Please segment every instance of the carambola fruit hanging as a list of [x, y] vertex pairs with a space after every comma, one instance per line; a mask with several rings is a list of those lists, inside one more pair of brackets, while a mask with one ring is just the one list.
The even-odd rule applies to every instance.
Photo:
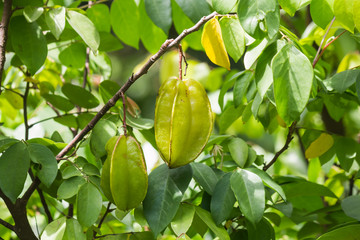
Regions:
[[201, 84], [195, 80], [189, 79], [180, 80], [177, 78], [172, 78], [161, 85], [156, 103], [155, 116], [155, 138], [158, 150], [162, 158], [170, 168], [176, 168], [187, 164], [193, 161], [201, 152], [205, 146], [212, 130], [213, 121], [210, 103], [205, 90]]
[[144, 200], [147, 190], [148, 182], [148, 178], [142, 149], [136, 139], [130, 136], [121, 135], [121, 136], [112, 137], [106, 144], [107, 158], [104, 163], [101, 178], [101, 186], [105, 195], [110, 201], [116, 205], [118, 209], [125, 211], [135, 208]]

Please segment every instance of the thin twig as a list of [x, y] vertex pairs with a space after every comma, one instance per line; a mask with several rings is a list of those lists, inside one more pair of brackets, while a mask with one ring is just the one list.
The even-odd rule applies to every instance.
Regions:
[[282, 153], [286, 150], [288, 149], [289, 145], [293, 138], [293, 134], [295, 130], [297, 122], [295, 121], [294, 121], [289, 128], [289, 131], [287, 135], [286, 141], [283, 147], [277, 152], [276, 153], [272, 160], [266, 165], [263, 168], [264, 172], [265, 171], [271, 167], [277, 160]]
[[27, 113], [27, 99], [29, 92], [30, 87], [30, 83], [28, 82], [27, 81], [25, 92], [23, 98], [23, 114], [25, 130], [25, 140], [28, 140], [29, 134], [29, 127]]
[[126, 117], [126, 105], [125, 101], [126, 101], [124, 93], [121, 93], [122, 100], [123, 104], [123, 127], [124, 135], [127, 136], [127, 132]]
[[[110, 209], [111, 203], [112, 202], [109, 202], [106, 210], [100, 221], [98, 225], [98, 229], [100, 229], [108, 213], [109, 213], [113, 210]], [[96, 238], [97, 233], [95, 230], [93, 233], [93, 238]]]
[[11, 224], [7, 222], [0, 218], [0, 224], [9, 229], [10, 230], [15, 231], [15, 226], [14, 226]]
[[119, 90], [103, 107], [81, 132], [76, 135], [68, 144], [57, 156], [57, 158], [62, 158], [90, 131], [91, 131], [96, 124], [105, 114], [110, 108], [114, 106], [116, 102], [120, 99], [122, 93], [125, 93], [132, 84], [143, 75], [147, 73], [151, 66], [166, 52], [175, 46], [179, 44], [181, 40], [191, 33], [200, 30], [201, 26], [214, 17], [220, 14], [214, 12], [209, 15], [204, 17], [192, 27], [183, 31], [176, 39], [169, 39], [164, 42], [157, 53], [150, 58], [137, 73], [133, 74], [127, 81]]
[[[0, 87], [2, 84], [2, 76], [4, 68], [5, 60], [6, 60], [5, 53], [5, 49], [7, 40], [8, 30], [9, 21], [12, 14], [12, 0], [5, 0], [3, 4], [3, 11], [2, 18], [0, 24]], [[1, 87], [0, 89], [0, 95], [1, 93]]]

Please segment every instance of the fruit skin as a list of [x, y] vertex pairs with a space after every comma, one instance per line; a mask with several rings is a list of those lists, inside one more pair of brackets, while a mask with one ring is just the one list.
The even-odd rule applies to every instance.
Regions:
[[193, 161], [201, 152], [205, 146], [210, 136], [213, 125], [212, 113], [210, 103], [205, 90], [199, 82], [191, 79], [180, 80], [176, 78], [170, 78], [168, 81], [164, 82], [160, 88], [156, 103], [155, 116], [155, 138], [160, 155], [170, 168], [176, 168], [187, 164]]
[[108, 154], [103, 166], [101, 181], [101, 186], [105, 195], [109, 201], [114, 203], [118, 209], [125, 211], [135, 208], [144, 200], [147, 191], [148, 181], [148, 177], [143, 153], [139, 144], [136, 139], [130, 136], [123, 136], [112, 137], [106, 145], [106, 150]]

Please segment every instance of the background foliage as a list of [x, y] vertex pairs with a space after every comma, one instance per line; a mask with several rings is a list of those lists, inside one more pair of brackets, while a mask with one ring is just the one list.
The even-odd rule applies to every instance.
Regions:
[[[360, 56], [359, 52], [360, 2], [355, 0], [303, 0], [299, 1], [271, 0], [101, 0], [95, 1], [49, 0], [7, 0], [1, 2], [0, 55], [1, 84], [0, 107], [1, 114], [0, 139], [0, 236], [4, 239], [156, 239], [357, 239], [360, 232], [360, 206], [359, 183], [360, 147], [359, 143], [360, 119]], [[155, 100], [160, 84], [173, 76], [178, 76], [179, 62], [176, 47], [181, 41], [187, 60], [186, 77], [198, 80], [207, 91], [215, 117], [213, 133], [208, 143], [196, 161], [181, 168], [169, 169], [157, 154], [153, 126]], [[122, 123], [125, 106], [127, 131], [142, 144], [149, 174], [149, 184], [146, 197], [142, 204], [130, 212], [122, 212], [107, 200], [100, 185], [100, 175], [106, 155], [105, 144], [112, 137], [123, 133]], [[126, 101], [122, 104], [121, 95], [126, 92]]]

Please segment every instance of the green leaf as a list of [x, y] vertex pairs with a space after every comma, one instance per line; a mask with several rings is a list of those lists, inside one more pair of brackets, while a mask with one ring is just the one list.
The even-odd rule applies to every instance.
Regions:
[[236, 163], [236, 164], [242, 168], [244, 168], [245, 165], [248, 158], [248, 150], [249, 148], [246, 142], [240, 138], [234, 138], [228, 143], [228, 147], [232, 158]]
[[234, 193], [239, 204], [240, 210], [249, 221], [254, 224], [258, 223], [262, 218], [264, 212], [265, 206], [265, 193], [264, 186], [260, 177], [253, 173], [243, 169], [237, 169], [232, 175], [230, 179], [232, 189]]
[[274, 181], [267, 173], [259, 169], [255, 168], [249, 168], [245, 170], [247, 170], [254, 173], [259, 176], [262, 180], [265, 186], [266, 186], [272, 189], [277, 192], [281, 196], [284, 201], [286, 201], [286, 196], [284, 191], [281, 186]]
[[211, 208], [211, 214], [217, 225], [219, 225], [224, 221], [228, 219], [236, 201], [236, 199], [233, 192], [231, 188], [230, 180], [232, 173], [227, 173], [218, 181], [214, 189], [212, 198], [211, 199], [210, 210]]
[[340, 72], [336, 74], [330, 78], [323, 81], [324, 84], [329, 91], [335, 90], [336, 91], [340, 93], [344, 92], [357, 81], [359, 81], [360, 77], [360, 69], [355, 69], [351, 70], [348, 70]]
[[337, 228], [324, 234], [318, 238], [316, 239], [319, 240], [337, 240], [341, 239], [352, 240], [358, 240], [358, 234], [360, 231], [360, 224], [355, 224], [353, 225], [348, 225], [343, 227]]
[[288, 199], [300, 197], [311, 196], [325, 196], [335, 198], [337, 198], [335, 194], [328, 188], [322, 185], [320, 185], [315, 183], [304, 181], [300, 181], [302, 182], [295, 182], [289, 183], [282, 185], [282, 187], [284, 191], [287, 198]]
[[249, 46], [248, 47], [246, 53], [245, 51], [244, 59], [244, 63], [245, 69], [251, 69], [253, 65], [254, 65], [256, 61], [262, 53], [266, 47], [268, 43], [268, 39], [266, 38], [264, 38], [264, 39], [256, 41]]
[[360, 221], [360, 195], [354, 195], [356, 196], [351, 196], [347, 197], [341, 202], [341, 206], [346, 215]]
[[174, 218], [171, 223], [171, 227], [174, 232], [178, 237], [182, 234], [186, 233], [192, 224], [195, 212], [195, 208], [194, 206], [189, 204], [184, 203], [182, 204], [181, 204]]
[[24, 17], [20, 16], [15, 17], [11, 18], [10, 25], [9, 33], [11, 36], [11, 40], [12, 46], [16, 54], [26, 66], [31, 74], [34, 75], [40, 68], [44, 63], [46, 59], [47, 55], [47, 45], [46, 40], [39, 25], [36, 22], [30, 23], [27, 22]]
[[23, 109], [23, 97], [16, 93], [10, 90], [5, 90], [3, 93], [3, 94], [7, 101], [11, 104], [13, 108], [18, 109]]
[[111, 29], [110, 18], [110, 12], [108, 6], [104, 4], [95, 4], [90, 7], [92, 8], [87, 8], [86, 13], [88, 17], [93, 23], [98, 31], [101, 32], [105, 32], [109, 33]]
[[228, 13], [233, 11], [236, 10], [237, 2], [237, 0], [212, 0], [212, 5], [215, 11], [221, 14], [228, 14]]
[[206, 0], [195, 0], [197, 1], [189, 0], [175, 0], [176, 2], [187, 16], [195, 23], [199, 21], [203, 16], [206, 16], [210, 14], [211, 12], [210, 7]]
[[252, 224], [247, 224], [248, 235], [248, 239], [255, 240], [267, 239], [268, 240], [275, 240], [275, 232], [273, 226], [264, 218], [262, 218], [255, 226]]
[[308, 5], [311, 1], [312, 0], [279, 0], [279, 3], [283, 10], [284, 9], [290, 16], [294, 16], [295, 12], [301, 8], [302, 8]]
[[153, 119], [143, 118], [138, 118], [132, 117], [129, 113], [126, 117], [126, 121], [127, 125], [131, 126], [132, 127], [140, 130], [144, 130], [153, 128], [154, 124], [154, 120]]
[[41, 165], [41, 167], [37, 174], [37, 175], [43, 184], [48, 187], [53, 183], [57, 175], [58, 170], [57, 161], [53, 153], [46, 147], [40, 144], [35, 143], [32, 143], [28, 144], [28, 149], [30, 157], [30, 158], [33, 162]]
[[220, 116], [219, 121], [220, 133], [224, 133], [230, 126], [235, 121], [241, 116], [245, 107], [246, 106], [242, 105], [237, 108], [234, 107], [234, 105], [231, 105], [225, 109]]
[[334, 14], [336, 18], [336, 20], [340, 23], [343, 28], [351, 32], [352, 33], [354, 33], [354, 29], [355, 25], [354, 20], [354, 0], [334, 0]]
[[168, 34], [168, 32], [170, 28], [172, 23], [171, 10], [171, 0], [144, 0], [145, 4], [146, 12], [147, 14], [154, 23], [163, 30], [165, 34]]
[[65, 234], [66, 224], [66, 217], [62, 217], [60, 218], [55, 220], [46, 226], [42, 234], [41, 235], [41, 240], [63, 240], [64, 232]]
[[3, 193], [14, 203], [22, 191], [24, 186], [27, 175], [28, 170], [30, 166], [30, 159], [28, 151], [25, 144], [22, 142], [17, 142], [4, 151], [0, 158], [0, 187]]
[[288, 44], [281, 49], [274, 57], [272, 63], [272, 67], [274, 82], [274, 90], [276, 105], [276, 107], [280, 116], [285, 122], [288, 125], [297, 120], [304, 109], [309, 99], [313, 81], [313, 69], [309, 59], [294, 46], [290, 44]]
[[67, 11], [67, 20], [68, 22], [71, 26], [79, 35], [84, 41], [92, 50], [93, 52], [97, 52], [100, 42], [100, 37], [98, 32], [95, 26], [89, 18], [82, 14], [78, 12], [74, 11]]
[[111, 22], [112, 28], [115, 33], [124, 43], [137, 49], [138, 49], [138, 45], [140, 34], [139, 26], [141, 26], [139, 18], [138, 8], [134, 0], [113, 0], [110, 11]]
[[[108, 80], [104, 80], [106, 81], [101, 82], [99, 86], [99, 93], [104, 103], [108, 102], [116, 93], [120, 88], [119, 84], [116, 83], [116, 82]], [[122, 108], [122, 103], [121, 106]]]
[[332, 8], [332, 6], [333, 0], [312, 0], [310, 6], [310, 10], [311, 16], [314, 22], [323, 29], [325, 29], [332, 19], [334, 14]]
[[237, 19], [230, 17], [223, 17], [220, 21], [221, 30], [226, 49], [228, 53], [234, 60], [236, 63], [240, 59], [243, 54], [245, 50], [245, 33]]
[[55, 37], [58, 41], [61, 34], [65, 28], [66, 19], [65, 16], [65, 9], [64, 7], [61, 7], [57, 8], [53, 8], [46, 12], [45, 15], [45, 19], [46, 23], [49, 28], [51, 32]]
[[88, 182], [86, 183], [80, 187], [79, 192], [77, 198], [77, 214], [78, 220], [81, 225], [85, 227], [89, 227], [95, 223], [101, 211], [102, 205], [102, 198], [100, 193], [98, 189], [91, 183]]
[[194, 177], [195, 180], [203, 187], [205, 191], [211, 195], [213, 194], [213, 191], [217, 183], [218, 179], [218, 178], [215, 173], [210, 167], [205, 164], [201, 163], [194, 162], [190, 164], [193, 171]]
[[93, 153], [95, 157], [100, 158], [106, 155], [107, 153], [105, 149], [106, 144], [110, 138], [116, 135], [117, 129], [116, 125], [112, 122], [108, 120], [102, 119], [95, 125], [91, 133], [90, 140], [90, 149], [92, 153]]
[[73, 115], [65, 115], [63, 116], [56, 117], [55, 116], [54, 121], [59, 123], [63, 125], [68, 127], [75, 128], [75, 129], [79, 127], [78, 124], [77, 118]]
[[260, 39], [264, 37], [266, 33], [269, 34], [270, 39], [275, 35], [279, 28], [280, 22], [280, 17], [279, 8], [278, 4], [276, 0], [240, 0], [239, 2], [237, 11], [240, 23], [244, 30], [252, 37], [256, 39]]
[[156, 237], [168, 224], [169, 224], [176, 214], [180, 204], [183, 194], [173, 179], [170, 175], [170, 172], [176, 172], [178, 169], [170, 169], [164, 164], [155, 169], [150, 173], [149, 178], [147, 194], [143, 202], [144, 214], [148, 222], [150, 227]]
[[[172, 0], [172, 16], [174, 25], [177, 32], [179, 35], [185, 29], [191, 28], [195, 23], [187, 16], [176, 2], [175, 0]], [[186, 36], [184, 39], [189, 45], [192, 48], [196, 50], [203, 50], [203, 48], [201, 44], [201, 31], [196, 31]]]
[[66, 219], [66, 228], [62, 240], [70, 240], [74, 239], [79, 240], [86, 240], [86, 235], [85, 235], [81, 226], [77, 220], [76, 219], [68, 218], [70, 219]]
[[112, 33], [106, 32], [99, 32], [100, 36], [100, 42], [99, 51], [109, 52], [119, 50], [123, 48], [123, 46], [118, 38], [113, 35]]
[[43, 145], [47, 147], [56, 155], [66, 146], [67, 146], [67, 144], [62, 142], [55, 142], [49, 139], [45, 138], [33, 138], [29, 140], [26, 142], [31, 143], [38, 143]]
[[86, 47], [81, 43], [74, 43], [60, 52], [59, 57], [60, 62], [64, 65], [68, 67], [80, 68], [84, 68], [86, 59]]
[[23, 11], [23, 14], [27, 21], [31, 23], [32, 22], [36, 21], [42, 14], [44, 11], [44, 9], [42, 7], [26, 6]]
[[60, 199], [68, 199], [74, 196], [79, 192], [79, 188], [86, 182], [84, 178], [79, 176], [77, 176], [65, 180], [59, 187], [57, 191], [57, 198]]
[[341, 166], [345, 171], [349, 171], [350, 170], [356, 155], [357, 155], [357, 151], [359, 144], [354, 140], [350, 138], [344, 137], [337, 137], [336, 136], [334, 145], [336, 153], [337, 156]]
[[230, 88], [232, 88], [237, 78], [243, 74], [243, 70], [242, 72], [235, 73], [235, 74], [226, 80], [225, 81], [222, 86], [220, 92], [218, 100], [219, 105], [222, 111], [224, 110], [224, 99], [225, 95]]
[[1, 153], [8, 148], [14, 144], [18, 142], [19, 142], [19, 140], [10, 138], [3, 138], [5, 139], [1, 139], [0, 142], [0, 153]]
[[161, 28], [160, 28], [153, 23], [146, 12], [145, 5], [145, 4], [142, 0], [139, 7], [140, 16], [140, 20], [141, 24], [139, 25], [140, 37], [146, 49], [151, 53], [156, 53], [167, 38], [167, 36]]
[[210, 213], [202, 208], [197, 206], [195, 209], [196, 213], [199, 217], [214, 233], [220, 240], [230, 240], [230, 238], [227, 232], [224, 228], [225, 227], [218, 227], [213, 220]]
[[238, 77], [236, 79], [234, 86], [233, 92], [234, 106], [237, 107], [243, 104], [243, 99], [248, 91], [247, 91], [251, 81], [253, 80], [254, 76], [253, 71], [246, 70]]
[[62, 91], [66, 97], [68, 97], [70, 101], [74, 104], [84, 108], [90, 109], [96, 107], [100, 104], [99, 103], [98, 99], [92, 94], [90, 92], [79, 86], [68, 83], [65, 83], [62, 88]]
[[47, 101], [53, 105], [56, 108], [60, 110], [65, 112], [69, 112], [71, 110], [75, 107], [68, 99], [63, 97], [59, 95], [51, 94], [44, 94], [43, 96], [45, 99]]
[[78, 169], [78, 168], [73, 165], [70, 165], [66, 167], [62, 170], [62, 177], [63, 179], [67, 179], [71, 178], [75, 176], [82, 176], [81, 172]]

